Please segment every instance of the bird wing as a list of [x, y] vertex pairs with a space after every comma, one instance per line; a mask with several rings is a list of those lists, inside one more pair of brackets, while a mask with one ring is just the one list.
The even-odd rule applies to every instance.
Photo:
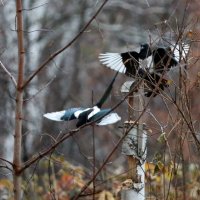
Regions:
[[42, 116], [44, 117], [54, 121], [63, 121], [61, 118], [64, 116], [65, 112], [65, 110], [61, 111], [53, 112], [50, 113], [46, 113]]
[[96, 124], [100, 126], [111, 124], [113, 124], [121, 120], [121, 117], [116, 113], [110, 113], [104, 117], [98, 122]]
[[91, 118], [99, 112], [100, 112], [100, 108], [98, 106], [94, 106], [92, 111], [88, 114], [87, 119], [89, 120]]
[[153, 52], [154, 69], [154, 72], [159, 73], [166, 73], [164, 72], [169, 71], [170, 68], [176, 66], [178, 63], [175, 58], [173, 54], [173, 53], [170, 48], [163, 47], [160, 47], [156, 48]]
[[127, 75], [128, 76], [134, 77], [136, 74], [139, 67], [139, 55], [137, 52], [133, 51], [132, 52], [118, 53], [108, 53], [100, 54], [99, 57], [100, 62], [110, 68], [121, 73], [123, 73]]
[[179, 62], [187, 57], [190, 47], [188, 44], [183, 43], [181, 44], [172, 45], [171, 49], [174, 50], [173, 55], [174, 53], [174, 58], [175, 58], [177, 62]]
[[117, 121], [121, 120], [121, 116], [120, 118], [117, 113], [110, 113], [111, 109], [103, 109], [101, 110], [92, 117], [91, 117], [89, 121], [92, 122], [92, 121], [96, 121], [96, 124], [99, 125], [104, 125], [116, 123]]
[[126, 68], [123, 62], [122, 57], [120, 53], [112, 53], [106, 52], [108, 53], [103, 53], [99, 55], [99, 59], [101, 63], [109, 68], [110, 68], [121, 73], [125, 73], [126, 72]]
[[67, 121], [71, 120], [76, 119], [76, 116], [74, 114], [75, 112], [84, 110], [84, 108], [71, 108], [66, 110], [60, 111], [55, 112], [47, 113], [43, 115], [44, 117], [54, 121]]

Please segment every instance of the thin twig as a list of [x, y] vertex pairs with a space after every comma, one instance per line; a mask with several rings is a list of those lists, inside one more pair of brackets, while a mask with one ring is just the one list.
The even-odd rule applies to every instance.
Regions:
[[13, 163], [1, 157], [0, 156], [0, 160], [1, 160], [11, 165], [12, 167], [13, 165]]
[[15, 79], [12, 75], [7, 69], [1, 61], [0, 60], [0, 65], [4, 71], [11, 79], [14, 84], [15, 87], [17, 87], [17, 84]]
[[48, 3], [44, 3], [42, 4], [34, 7], [28, 8], [24, 8], [21, 10], [26, 11], [30, 11], [44, 6], [45, 5], [50, 4]]
[[54, 77], [50, 80], [41, 88], [34, 94], [30, 97], [26, 99], [24, 99], [24, 103], [25, 101], [29, 101], [35, 97], [45, 89], [55, 80], [56, 76]]
[[97, 16], [100, 12], [104, 6], [109, 0], [104, 0], [104, 1], [100, 7], [96, 12], [86, 24], [78, 34], [66, 45], [49, 56], [37, 69], [24, 83], [22, 87], [23, 88], [25, 88], [28, 84], [42, 69], [46, 67], [49, 62], [50, 62], [58, 55], [68, 48], [82, 35], [92, 22]]

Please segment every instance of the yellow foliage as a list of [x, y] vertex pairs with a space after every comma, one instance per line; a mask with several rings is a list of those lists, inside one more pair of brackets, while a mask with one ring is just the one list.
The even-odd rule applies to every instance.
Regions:
[[115, 199], [112, 194], [111, 192], [105, 190], [101, 192], [99, 196], [98, 200], [115, 200]]
[[0, 188], [7, 188], [9, 190], [13, 190], [13, 186], [12, 182], [8, 179], [1, 179], [0, 182]]

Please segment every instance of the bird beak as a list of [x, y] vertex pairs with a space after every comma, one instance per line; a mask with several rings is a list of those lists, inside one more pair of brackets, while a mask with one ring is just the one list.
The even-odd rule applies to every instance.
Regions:
[[170, 79], [166, 81], [166, 83], [167, 85], [171, 85], [173, 82], [174, 81]]

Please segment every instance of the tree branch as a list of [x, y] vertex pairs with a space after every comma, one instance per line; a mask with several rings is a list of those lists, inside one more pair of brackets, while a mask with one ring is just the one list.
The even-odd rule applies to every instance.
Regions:
[[11, 165], [12, 167], [13, 165], [13, 163], [1, 157], [0, 156], [0, 160], [1, 160]]
[[51, 61], [58, 55], [68, 48], [79, 38], [92, 22], [100, 12], [104, 6], [109, 0], [104, 0], [104, 2], [102, 4], [96, 12], [92, 17], [82, 29], [69, 43], [62, 48], [58, 50], [54, 53], [49, 56], [37, 69], [24, 83], [22, 87], [23, 88], [25, 88], [30, 82], [42, 69], [46, 67], [47, 64]]
[[15, 87], [17, 87], [17, 84], [15, 79], [12, 75], [7, 69], [1, 61], [0, 60], [0, 65], [4, 71], [11, 79], [14, 84]]

